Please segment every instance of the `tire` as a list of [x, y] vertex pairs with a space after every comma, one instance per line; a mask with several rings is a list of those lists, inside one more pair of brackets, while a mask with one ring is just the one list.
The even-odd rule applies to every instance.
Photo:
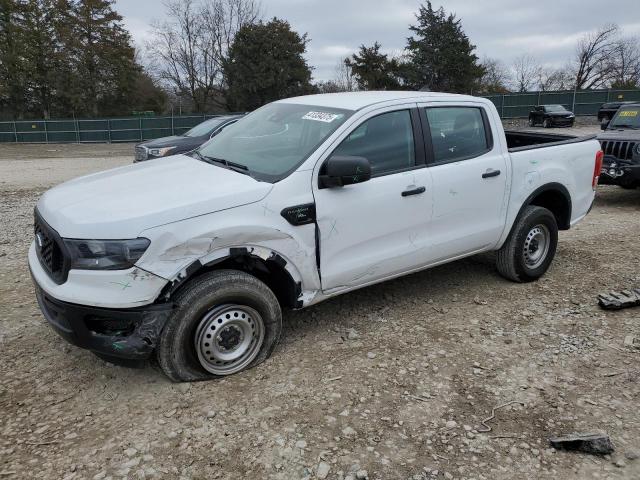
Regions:
[[551, 128], [551, 123], [549, 119], [544, 119], [543, 122], [543, 127], [546, 128]]
[[554, 215], [546, 208], [535, 206], [526, 206], [518, 217], [504, 245], [498, 250], [496, 260], [497, 269], [502, 276], [515, 282], [530, 282], [538, 279], [547, 271], [555, 255], [558, 238], [558, 227]]
[[533, 127], [535, 126], [535, 122], [533, 118], [529, 118], [528, 122], [529, 126], [529, 127]]
[[244, 272], [232, 270], [218, 270], [198, 276], [184, 287], [175, 297], [176, 308], [162, 331], [156, 351], [157, 360], [163, 372], [174, 382], [184, 382], [211, 379], [236, 373], [258, 365], [268, 358], [275, 348], [282, 330], [282, 316], [280, 306], [274, 293], [259, 279]]

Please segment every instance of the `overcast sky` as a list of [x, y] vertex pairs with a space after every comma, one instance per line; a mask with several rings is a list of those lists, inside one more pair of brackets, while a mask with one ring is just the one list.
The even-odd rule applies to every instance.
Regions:
[[[516, 57], [524, 53], [532, 54], [540, 63], [551, 66], [563, 66], [574, 52], [576, 41], [586, 32], [593, 30], [606, 23], [617, 23], [628, 36], [640, 36], [640, 0], [618, 0], [614, 2], [602, 0], [444, 0], [432, 2], [435, 8], [442, 4], [446, 11], [456, 13], [472, 43], [476, 45], [479, 58], [485, 55], [499, 59], [507, 65]], [[308, 34], [311, 41], [308, 46], [307, 59], [310, 66], [314, 67], [314, 80], [327, 80], [333, 78], [337, 62], [355, 51], [362, 44], [369, 45], [378, 40], [388, 53], [401, 53], [409, 35], [408, 25], [415, 22], [415, 14], [421, 2], [417, 0], [262, 0], [266, 19], [275, 16], [288, 20], [295, 31]], [[165, 13], [161, 0], [116, 0], [116, 7], [138, 46], [142, 46], [149, 37], [149, 23], [154, 19], [163, 21]]]

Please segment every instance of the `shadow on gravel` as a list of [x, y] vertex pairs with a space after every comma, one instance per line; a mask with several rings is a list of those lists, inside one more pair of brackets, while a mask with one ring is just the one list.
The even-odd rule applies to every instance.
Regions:
[[595, 203], [596, 205], [605, 207], [609, 206], [614, 207], [627, 207], [640, 209], [640, 188], [632, 190], [619, 187], [612, 186], [610, 187], [602, 188], [598, 190]]

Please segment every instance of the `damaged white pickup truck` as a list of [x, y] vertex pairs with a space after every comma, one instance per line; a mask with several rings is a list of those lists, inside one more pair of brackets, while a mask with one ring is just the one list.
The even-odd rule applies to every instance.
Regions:
[[537, 279], [548, 269], [556, 250], [558, 234], [583, 218], [591, 207], [603, 157], [598, 142], [590, 138], [504, 132], [496, 108], [487, 100], [468, 96], [415, 92], [364, 92], [297, 97], [268, 104], [229, 127], [195, 151], [74, 179], [44, 193], [35, 210], [35, 239], [29, 251], [29, 263], [41, 309], [51, 326], [68, 341], [108, 359], [143, 360], [155, 353], [162, 369], [173, 381], [191, 381], [236, 373], [264, 361], [272, 353], [282, 330], [281, 308], [302, 308], [352, 290], [484, 251], [497, 250], [497, 271], [510, 280], [524, 282]]

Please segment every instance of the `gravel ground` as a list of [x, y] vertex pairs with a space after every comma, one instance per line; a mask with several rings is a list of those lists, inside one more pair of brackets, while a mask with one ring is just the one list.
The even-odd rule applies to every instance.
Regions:
[[[254, 369], [219, 381], [177, 385], [169, 383], [153, 364], [141, 369], [118, 368], [64, 342], [46, 325], [36, 305], [26, 263], [26, 252], [31, 239], [33, 205], [43, 190], [65, 178], [130, 162], [129, 152], [102, 147], [53, 147], [60, 158], [68, 148], [79, 156], [69, 159], [38, 159], [38, 147], [0, 148], [0, 451], [1, 478], [64, 478], [68, 479], [147, 478], [391, 479], [640, 478], [639, 352], [629, 336], [640, 337], [639, 308], [606, 313], [596, 306], [595, 295], [604, 290], [639, 285], [640, 191], [601, 187], [592, 213], [573, 230], [561, 233], [558, 254], [549, 273], [538, 282], [521, 286], [501, 279], [493, 267], [493, 255], [482, 255], [351, 293], [299, 312], [286, 312], [283, 340], [270, 360]], [[576, 431], [604, 431], [611, 436], [617, 451], [609, 457], [550, 450], [547, 437]], [[482, 423], [498, 405], [519, 401], [496, 410], [486, 434]]]

